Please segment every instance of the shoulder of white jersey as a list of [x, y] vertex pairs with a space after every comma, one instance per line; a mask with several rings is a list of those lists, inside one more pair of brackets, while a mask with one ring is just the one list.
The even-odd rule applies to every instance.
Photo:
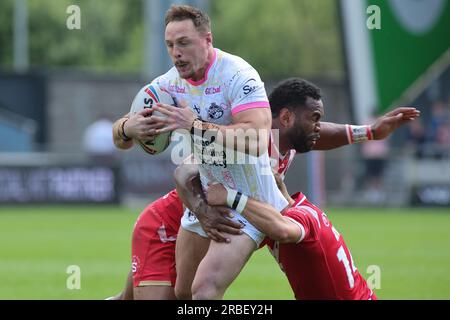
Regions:
[[241, 57], [239, 56], [228, 53], [219, 49], [215, 49], [217, 50], [218, 57], [220, 57], [224, 63], [228, 63], [232, 64], [238, 68], [245, 68], [252, 67], [248, 62]]
[[237, 78], [238, 78], [240, 74], [244, 74], [247, 72], [254, 72], [258, 74], [256, 69], [251, 66], [247, 61], [240, 57], [226, 52], [219, 49], [216, 49], [218, 53], [218, 58], [220, 59], [221, 67], [230, 77], [229, 79], [230, 83]]
[[239, 57], [222, 51], [218, 51], [217, 55], [216, 76], [218, 74], [224, 86], [224, 97], [231, 106], [231, 111], [232, 115], [251, 108], [269, 107], [267, 95], [264, 85], [257, 71], [248, 63], [243, 59]]

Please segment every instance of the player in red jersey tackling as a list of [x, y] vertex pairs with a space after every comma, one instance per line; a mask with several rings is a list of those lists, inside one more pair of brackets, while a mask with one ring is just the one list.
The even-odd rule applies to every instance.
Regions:
[[[265, 242], [287, 277], [296, 299], [305, 300], [309, 299], [322, 300], [328, 299], [341, 300], [374, 300], [376, 297], [356, 268], [351, 255], [341, 235], [333, 226], [324, 212], [307, 200], [302, 193], [294, 194], [293, 199], [288, 195], [284, 195], [289, 199], [290, 207], [281, 213], [270, 205], [245, 196], [233, 190], [227, 190], [222, 184], [216, 184], [209, 187], [207, 191], [207, 202], [212, 205], [227, 205], [227, 198], [231, 198], [232, 203], [239, 197], [238, 206], [242, 206], [242, 214], [267, 236]], [[283, 184], [280, 178], [278, 183]]]

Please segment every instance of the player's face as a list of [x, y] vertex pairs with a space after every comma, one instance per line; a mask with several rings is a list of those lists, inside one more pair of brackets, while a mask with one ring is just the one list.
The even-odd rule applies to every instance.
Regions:
[[298, 153], [304, 153], [312, 150], [317, 141], [320, 137], [320, 119], [324, 116], [323, 100], [316, 100], [310, 97], [308, 97], [305, 104], [306, 108], [302, 108], [302, 110], [296, 110], [296, 118], [293, 126], [289, 130], [287, 134], [291, 147], [295, 149]]
[[209, 49], [212, 44], [211, 32], [206, 33], [200, 32], [196, 29], [192, 20], [188, 19], [188, 20], [170, 22], [166, 27], [165, 34], [165, 40], [168, 52], [181, 78], [187, 79], [200, 80], [204, 75], [209, 63], [208, 58]]

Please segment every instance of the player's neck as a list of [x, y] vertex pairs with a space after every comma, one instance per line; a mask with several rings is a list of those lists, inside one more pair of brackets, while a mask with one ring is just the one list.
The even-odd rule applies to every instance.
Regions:
[[283, 130], [281, 130], [277, 119], [273, 119], [272, 124], [272, 131], [276, 130], [277, 132], [278, 130], [278, 143], [276, 147], [278, 148], [278, 152], [279, 152], [281, 156], [283, 156], [291, 149], [289, 145], [285, 142], [288, 141], [285, 136], [283, 132]]
[[280, 136], [279, 151], [282, 156], [283, 156], [291, 149], [288, 144], [283, 143], [285, 139], [284, 140], [282, 136]]
[[194, 82], [198, 82], [201, 81], [207, 77], [207, 73], [212, 65], [214, 61], [215, 57], [215, 51], [213, 47], [211, 46], [208, 51], [208, 55], [207, 60], [202, 68], [197, 71], [195, 75], [192, 78], [188, 79]]

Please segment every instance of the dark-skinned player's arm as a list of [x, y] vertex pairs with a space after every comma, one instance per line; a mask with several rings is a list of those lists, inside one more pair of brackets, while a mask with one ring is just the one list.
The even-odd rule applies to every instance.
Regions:
[[360, 126], [341, 124], [320, 121], [321, 128], [320, 133], [320, 138], [316, 143], [313, 150], [328, 150], [340, 147], [345, 145], [373, 140], [381, 140], [386, 138], [394, 132], [399, 127], [404, 124], [416, 119], [420, 116], [420, 111], [412, 107], [399, 107], [376, 119], [372, 125]]
[[[208, 204], [220, 206], [219, 211], [225, 214], [230, 211], [230, 207], [241, 213], [244, 217], [258, 229], [272, 239], [281, 243], [296, 243], [304, 237], [303, 230], [299, 225], [290, 219], [283, 216], [280, 212], [270, 205], [266, 203], [258, 201], [254, 199], [241, 194], [237, 191], [225, 188], [222, 184], [216, 184], [209, 185], [206, 193]], [[223, 207], [228, 205], [228, 209]]]
[[177, 192], [180, 198], [184, 204], [190, 211], [196, 215], [201, 224], [203, 229], [212, 240], [220, 242], [229, 242], [229, 238], [224, 233], [240, 235], [242, 226], [240, 223], [228, 219], [228, 213], [222, 213], [218, 210], [221, 207], [213, 207], [207, 204], [201, 184], [197, 165], [193, 163], [192, 156], [183, 161], [185, 162], [176, 168], [174, 175]]

